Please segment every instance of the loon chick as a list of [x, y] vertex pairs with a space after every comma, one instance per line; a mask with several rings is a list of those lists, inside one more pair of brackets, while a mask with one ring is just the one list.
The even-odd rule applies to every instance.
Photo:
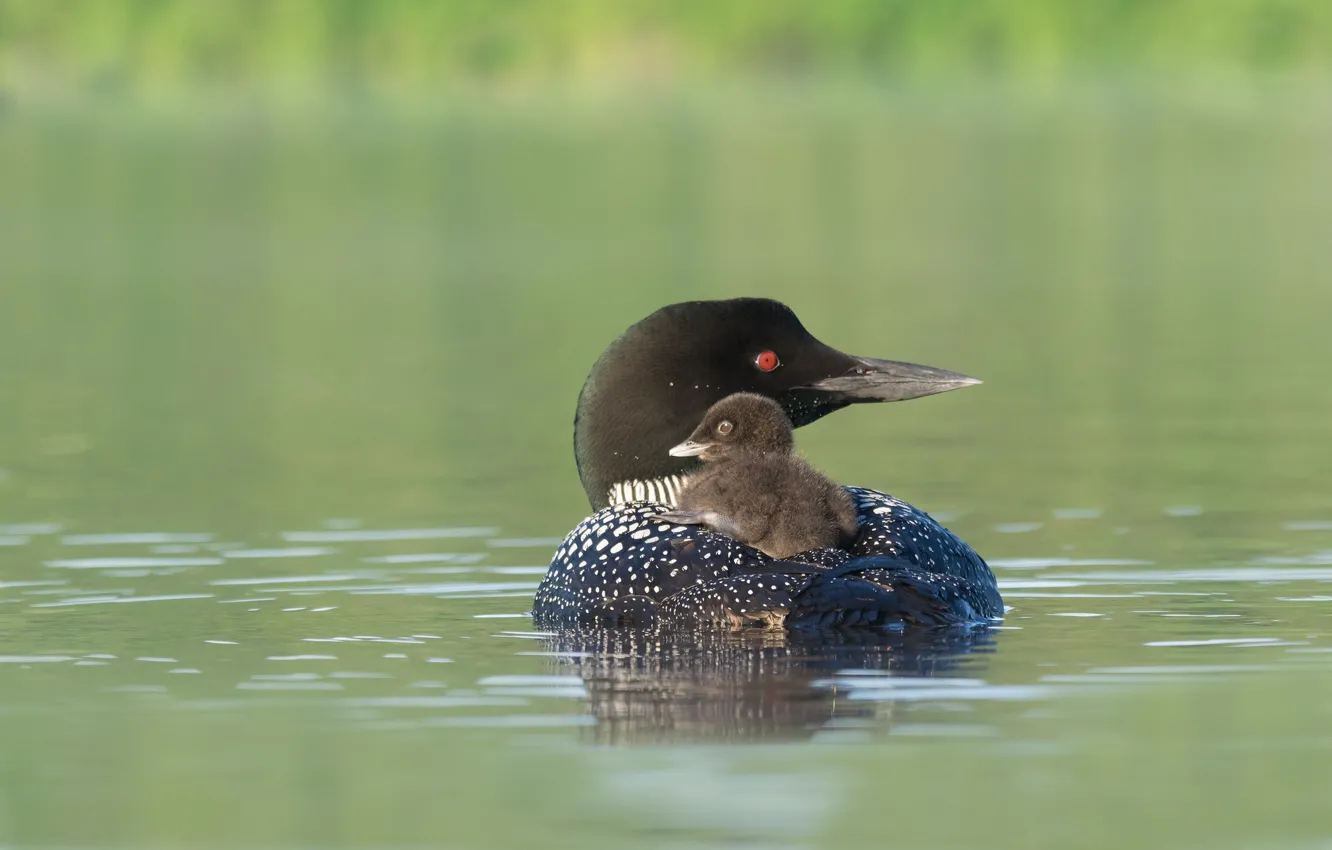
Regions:
[[558, 548], [534, 598], [532, 613], [537, 628], [735, 621], [753, 615], [790, 628], [810, 623], [960, 622], [1002, 617], [1004, 608], [992, 570], [970, 547], [918, 508], [887, 494], [863, 488], [847, 488], [857, 511], [860, 533], [838, 557], [837, 573], [811, 576], [809, 566], [784, 569], [755, 548], [696, 527], [672, 526], [650, 518], [672, 508], [685, 475], [700, 466], [697, 458], [671, 456], [667, 451], [687, 437], [713, 404], [736, 392], [752, 392], [775, 400], [797, 428], [851, 404], [912, 399], [980, 383], [964, 375], [931, 367], [844, 354], [814, 338], [787, 305], [769, 299], [743, 298], [669, 304], [630, 327], [597, 359], [579, 395], [574, 423], [574, 448], [579, 475], [595, 513], [577, 525]]
[[772, 558], [783, 559], [814, 549], [836, 549], [852, 540], [858, 529], [857, 514], [848, 493], [794, 454], [793, 426], [779, 404], [766, 396], [738, 392], [714, 404], [688, 439], [668, 452], [675, 457], [698, 457], [706, 466], [689, 475], [677, 498], [677, 510], [659, 514], [656, 518], [680, 525], [701, 525], [752, 546]]

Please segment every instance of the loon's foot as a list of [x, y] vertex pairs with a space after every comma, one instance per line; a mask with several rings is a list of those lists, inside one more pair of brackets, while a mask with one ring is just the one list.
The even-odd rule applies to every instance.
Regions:
[[741, 539], [739, 527], [729, 518], [715, 511], [709, 510], [676, 510], [664, 512], [654, 515], [648, 518], [687, 526], [698, 525], [735, 539]]
[[700, 626], [715, 626], [735, 630], [758, 628], [763, 629], [778, 629], [784, 626], [792, 595], [809, 583], [811, 577], [800, 573], [772, 572], [729, 576], [705, 583], [693, 585], [663, 600], [658, 608], [662, 622]]

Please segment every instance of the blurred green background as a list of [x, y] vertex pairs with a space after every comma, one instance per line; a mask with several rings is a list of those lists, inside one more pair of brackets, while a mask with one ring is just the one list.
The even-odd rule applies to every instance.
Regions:
[[553, 83], [615, 88], [636, 83], [671, 85], [728, 76], [847, 75], [882, 79], [978, 74], [1056, 79], [1079, 71], [1129, 75], [1164, 73], [1322, 72], [1328, 70], [1332, 10], [1317, 0], [942, 0], [844, 0], [810, 4], [792, 0], [569, 0], [457, 0], [453, 2], [328, 0], [230, 0], [123, 0], [109, 4], [95, 0], [5, 0], [0, 6], [4, 48], [3, 83], [20, 91], [199, 95], [198, 86], [245, 90], [266, 95], [288, 89], [305, 93], [433, 96], [450, 87], [495, 84], [543, 88]]
[[[1332, 4], [1313, 0], [917, 0], [913, 2], [317, 2], [313, 0], [0, 0], [0, 718], [0, 841], [8, 844], [598, 846], [831, 846], [894, 835], [911, 844], [1033, 846], [1313, 846], [1327, 837], [1327, 632], [1332, 534], [1329, 365], [1332, 361]], [[898, 706], [873, 716], [869, 743], [603, 751], [564, 728], [596, 716], [585, 700], [505, 693], [504, 677], [570, 673], [533, 649], [523, 612], [554, 543], [587, 512], [570, 451], [574, 400], [593, 358], [628, 324], [671, 301], [761, 294], [787, 301], [816, 336], [844, 350], [959, 369], [986, 385], [910, 404], [852, 409], [800, 431], [800, 449], [837, 480], [888, 490], [936, 514], [998, 567], [1013, 625], [965, 674], [1028, 695]], [[328, 546], [298, 557], [273, 552], [291, 529], [472, 529], [467, 538]], [[209, 543], [73, 543], [62, 533], [202, 533]], [[394, 647], [307, 642], [425, 632], [435, 643]], [[765, 707], [784, 710], [792, 683], [758, 678]], [[703, 714], [728, 680], [685, 695]], [[1050, 696], [1075, 681], [1091, 699]]]

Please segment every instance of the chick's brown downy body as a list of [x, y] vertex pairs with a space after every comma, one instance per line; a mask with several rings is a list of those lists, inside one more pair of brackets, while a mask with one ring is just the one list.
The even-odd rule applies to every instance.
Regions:
[[673, 522], [705, 526], [751, 545], [773, 558], [787, 558], [812, 549], [841, 547], [853, 540], [858, 529], [856, 510], [848, 493], [793, 453], [792, 424], [779, 405], [764, 396], [737, 392], [712, 406], [689, 440], [672, 449], [672, 453], [697, 456], [705, 462], [702, 469], [689, 475], [679, 496], [676, 510], [661, 516]]

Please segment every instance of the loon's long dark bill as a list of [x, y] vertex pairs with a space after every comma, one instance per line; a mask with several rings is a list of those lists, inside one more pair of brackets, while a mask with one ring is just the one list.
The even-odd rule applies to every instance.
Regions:
[[888, 360], [849, 356], [854, 365], [845, 373], [815, 381], [800, 388], [822, 394], [830, 401], [844, 403], [898, 401], [928, 396], [983, 383], [978, 379], [935, 367]]

